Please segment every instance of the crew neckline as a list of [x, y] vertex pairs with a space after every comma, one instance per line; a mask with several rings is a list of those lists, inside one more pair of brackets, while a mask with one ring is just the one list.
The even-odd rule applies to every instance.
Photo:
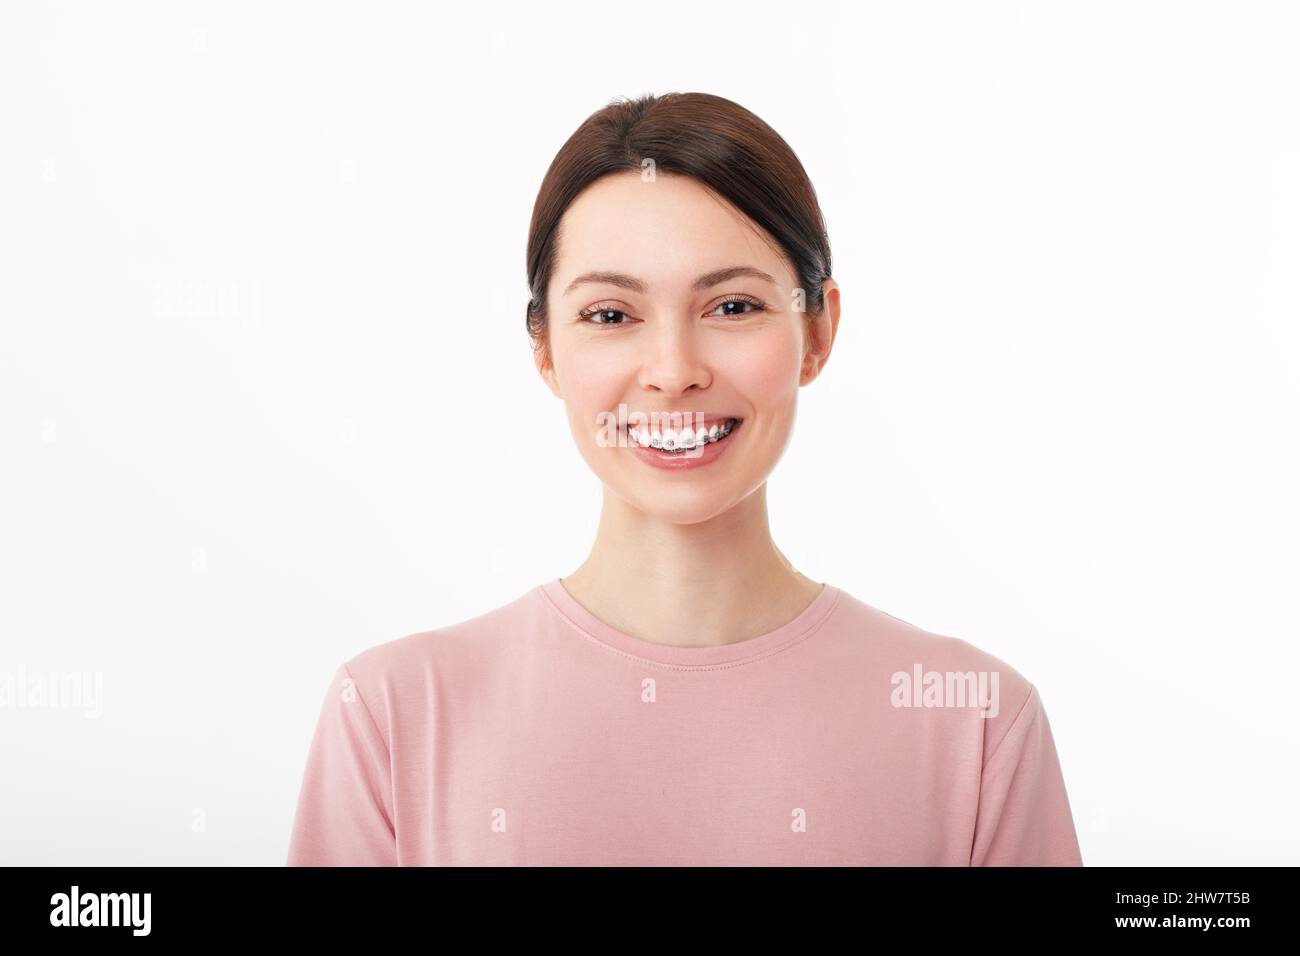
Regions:
[[755, 637], [723, 645], [702, 647], [659, 644], [641, 639], [615, 628], [596, 616], [563, 587], [562, 578], [557, 577], [538, 586], [537, 591], [569, 624], [588, 637], [617, 651], [644, 661], [686, 669], [706, 669], [737, 665], [766, 657], [812, 635], [827, 618], [839, 599], [841, 590], [823, 581], [821, 591], [800, 613], [783, 625]]

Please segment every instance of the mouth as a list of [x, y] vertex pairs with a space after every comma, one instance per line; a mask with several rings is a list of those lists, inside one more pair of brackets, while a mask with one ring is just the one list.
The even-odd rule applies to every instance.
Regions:
[[626, 427], [625, 434], [631, 446], [644, 448], [651, 448], [663, 454], [687, 456], [709, 446], [726, 442], [740, 427], [744, 419], [732, 417], [720, 420], [698, 430], [687, 427], [681, 429], [663, 428], [656, 426]]

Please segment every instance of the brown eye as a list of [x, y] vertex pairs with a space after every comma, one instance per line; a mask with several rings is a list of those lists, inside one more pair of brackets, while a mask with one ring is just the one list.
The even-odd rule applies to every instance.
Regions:
[[627, 313], [621, 310], [611, 308], [593, 307], [579, 311], [579, 319], [581, 323], [594, 325], [601, 327], [620, 326], [628, 323], [616, 320], [619, 317], [627, 318]]
[[[713, 314], [719, 309], [725, 310], [721, 313], [723, 317], [740, 317], [751, 312], [763, 311], [765, 307], [761, 301], [751, 297], [739, 295], [721, 301], [714, 306]], [[744, 306], [752, 307], [746, 310]]]

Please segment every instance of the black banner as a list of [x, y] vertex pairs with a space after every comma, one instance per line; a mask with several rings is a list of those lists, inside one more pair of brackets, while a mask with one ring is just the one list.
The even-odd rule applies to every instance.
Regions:
[[1227, 946], [1286, 933], [1291, 919], [1282, 914], [1295, 868], [1126, 868], [995, 869], [723, 868], [552, 870], [541, 879], [533, 872], [490, 872], [493, 868], [438, 868], [418, 873], [396, 869], [10, 867], [0, 871], [6, 885], [0, 902], [6, 941], [56, 942], [59, 936], [74, 935], [78, 943], [161, 940], [212, 943], [274, 940], [375, 941], [404, 930], [436, 946], [448, 929], [495, 934], [532, 926], [552, 932], [637, 941], [686, 925], [706, 937], [716, 933], [734, 943], [735, 934], [804, 929], [874, 940], [882, 933], [916, 940], [965, 938], [983, 946], [995, 933], [1015, 940], [1018, 930], [1049, 931], [1053, 940], [1129, 937], [1140, 945], [1203, 939]]

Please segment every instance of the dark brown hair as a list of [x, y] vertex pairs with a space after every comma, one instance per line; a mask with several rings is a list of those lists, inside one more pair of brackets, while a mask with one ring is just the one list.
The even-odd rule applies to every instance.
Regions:
[[643, 159], [653, 160], [655, 172], [691, 176], [738, 208], [772, 237], [787, 256], [806, 295], [805, 312], [817, 316], [824, 306], [821, 283], [831, 276], [831, 253], [824, 219], [812, 185], [798, 157], [782, 137], [757, 116], [729, 99], [707, 93], [689, 92], [615, 99], [586, 119], [562, 146], [545, 174], [533, 210], [527, 242], [526, 265], [530, 295], [525, 324], [535, 349], [545, 345], [548, 313], [546, 295], [556, 260], [560, 218], [580, 193], [598, 179], [611, 173], [642, 170]]

